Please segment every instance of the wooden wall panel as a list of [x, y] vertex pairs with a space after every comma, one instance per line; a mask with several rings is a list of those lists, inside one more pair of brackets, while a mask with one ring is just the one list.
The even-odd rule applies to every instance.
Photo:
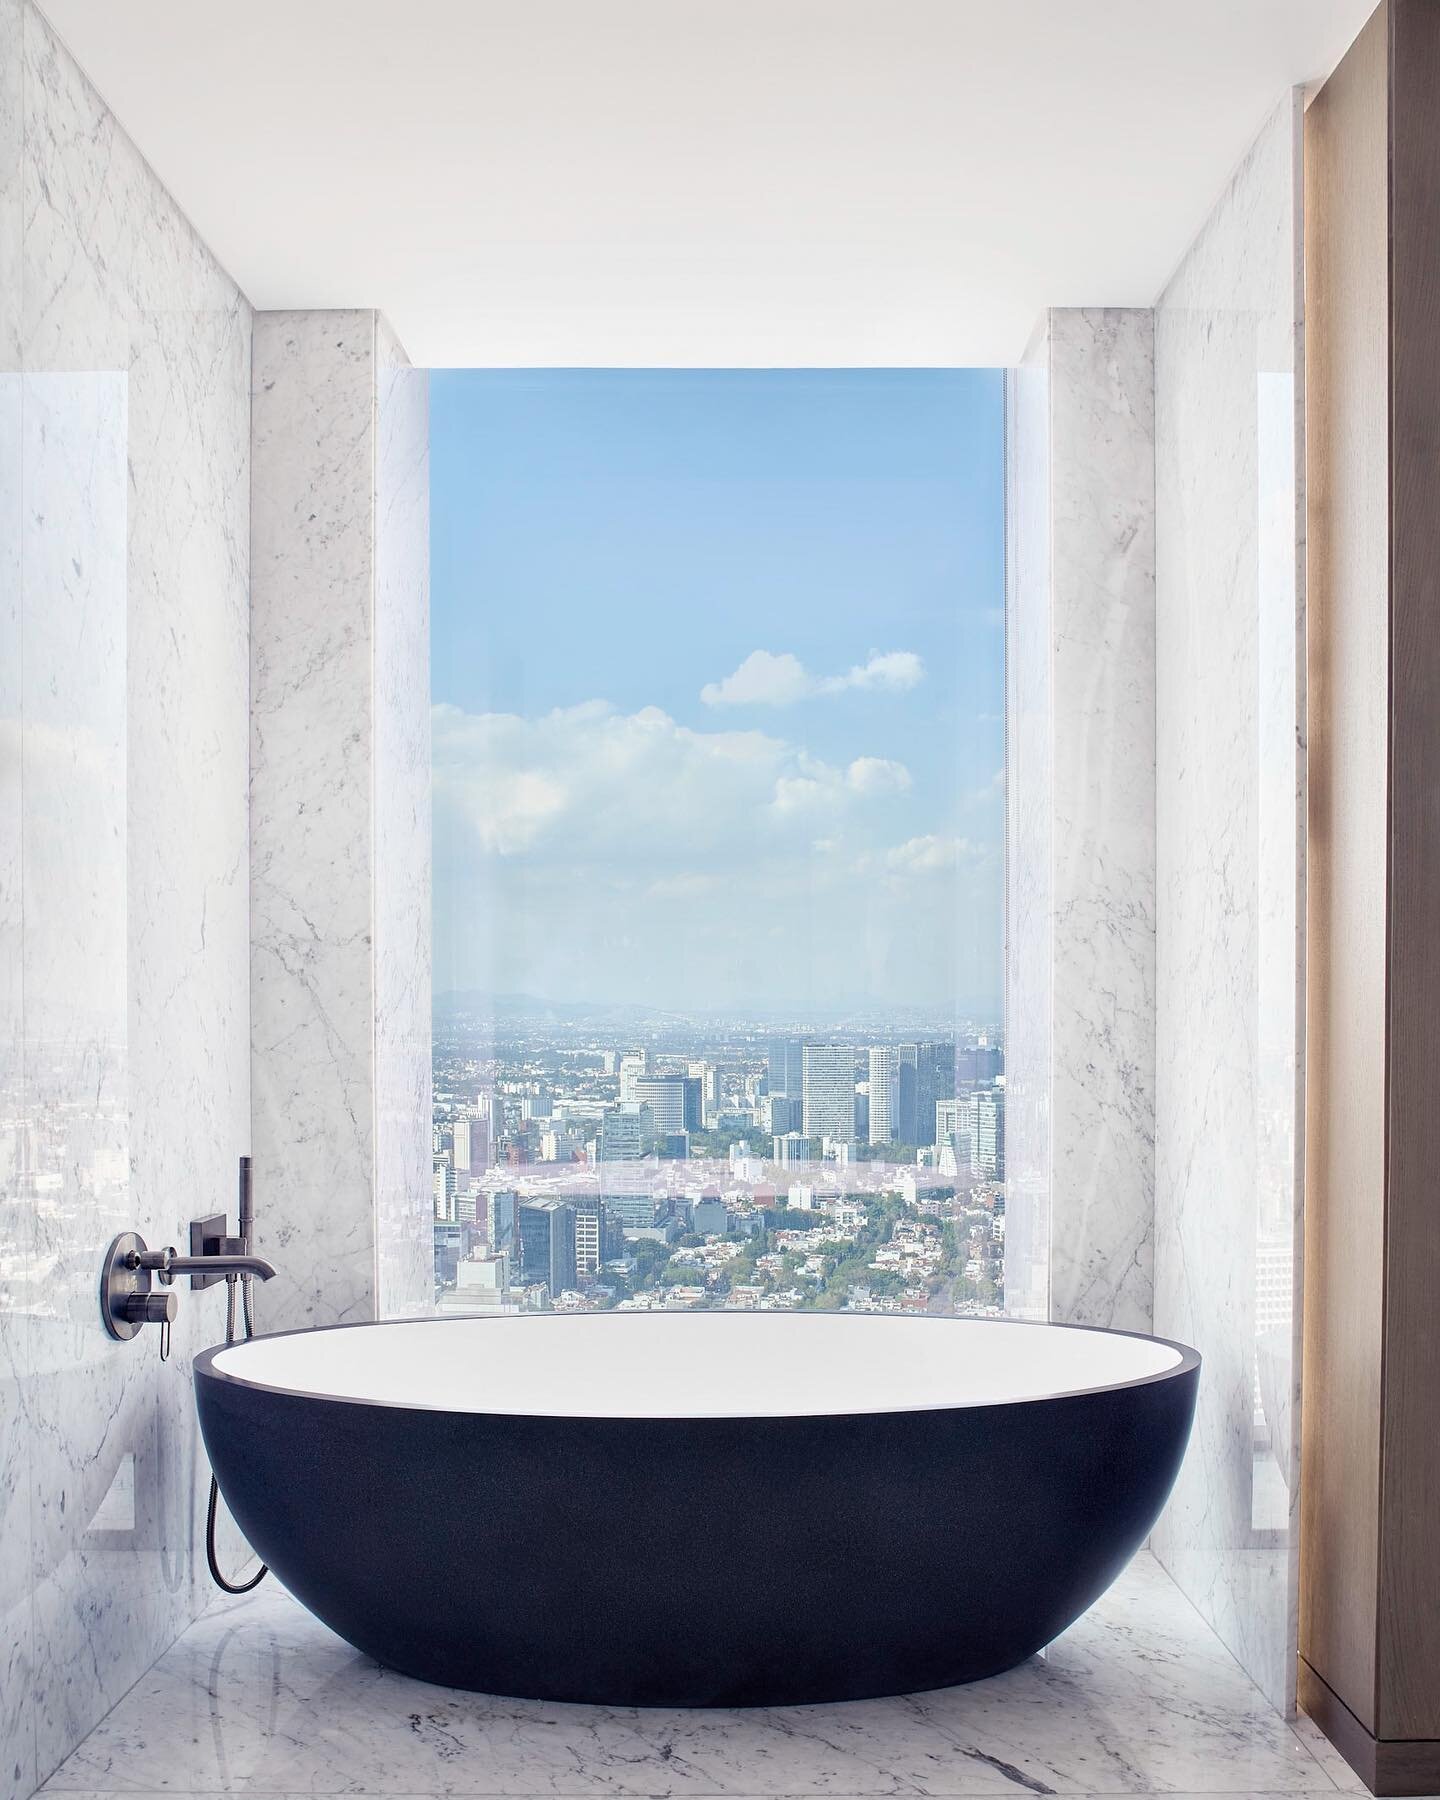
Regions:
[[1375, 1608], [1378, 1576], [1385, 1082], [1385, 929], [1388, 583], [1386, 8], [1382, 6], [1308, 110], [1305, 125], [1309, 775], [1306, 1194], [1301, 1524], [1301, 1653], [1371, 1732], [1376, 1726]]
[[1307, 1171], [1300, 1637], [1302, 1698], [1378, 1794], [1440, 1792], [1440, 98], [1440, 0], [1386, 0], [1311, 104], [1306, 121], [1306, 302], [1310, 771]]

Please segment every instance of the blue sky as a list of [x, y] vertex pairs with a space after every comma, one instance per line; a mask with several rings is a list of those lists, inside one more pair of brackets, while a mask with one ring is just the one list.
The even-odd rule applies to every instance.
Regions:
[[795, 1011], [942, 1004], [983, 1011], [998, 1003], [1003, 736], [1002, 378], [993, 371], [746, 371], [437, 371], [431, 385], [432, 681], [435, 706], [436, 987], [526, 991], [550, 1000], [633, 1001], [681, 1010]]

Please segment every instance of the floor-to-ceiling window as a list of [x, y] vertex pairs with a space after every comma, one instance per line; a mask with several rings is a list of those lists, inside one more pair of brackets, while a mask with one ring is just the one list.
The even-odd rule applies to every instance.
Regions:
[[1002, 376], [992, 371], [862, 370], [441, 371], [431, 389], [434, 838], [434, 1174], [436, 1278], [442, 1309], [684, 1307], [977, 1311], [997, 1305], [1004, 1227], [1004, 1058], [1001, 1022], [1004, 642]]

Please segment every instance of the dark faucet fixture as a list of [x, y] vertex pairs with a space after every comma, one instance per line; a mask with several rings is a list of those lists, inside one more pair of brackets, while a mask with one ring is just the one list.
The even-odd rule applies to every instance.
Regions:
[[[168, 1347], [168, 1331], [178, 1312], [178, 1296], [172, 1287], [177, 1276], [189, 1275], [192, 1288], [205, 1288], [218, 1281], [245, 1282], [248, 1325], [248, 1278], [269, 1279], [277, 1272], [269, 1262], [248, 1252], [253, 1215], [250, 1198], [249, 1157], [241, 1161], [239, 1237], [225, 1236], [223, 1215], [192, 1222], [190, 1254], [180, 1254], [172, 1245], [152, 1250], [136, 1232], [123, 1232], [113, 1239], [105, 1253], [100, 1282], [101, 1316], [108, 1334], [119, 1340], [132, 1339], [150, 1322], [162, 1326], [162, 1354]], [[159, 1282], [161, 1291], [154, 1291], [152, 1277]]]

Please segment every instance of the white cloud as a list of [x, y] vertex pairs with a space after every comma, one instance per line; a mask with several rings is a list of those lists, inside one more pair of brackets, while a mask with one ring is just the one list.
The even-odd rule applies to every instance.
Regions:
[[818, 676], [809, 672], [794, 654], [758, 650], [751, 652], [731, 674], [702, 688], [700, 698], [707, 706], [765, 705], [786, 706], [807, 698], [856, 690], [908, 691], [924, 678], [923, 660], [911, 651], [872, 652], [865, 664], [855, 665], [844, 675]]
[[981, 848], [960, 837], [929, 834], [911, 838], [887, 851], [884, 856], [884, 865], [888, 870], [902, 874], [932, 874], [955, 870], [961, 860], [983, 854]]
[[777, 737], [754, 730], [702, 732], [683, 726], [656, 707], [625, 715], [603, 702], [589, 702], [531, 719], [509, 714], [470, 715], [449, 704], [433, 708], [432, 750], [438, 819], [483, 854], [624, 857], [700, 857], [706, 864], [741, 852], [769, 853], [768, 833], [778, 819], [805, 813], [832, 825], [863, 809], [869, 801], [906, 792], [912, 780], [903, 762], [864, 756], [841, 768]]
[[757, 649], [746, 657], [735, 671], [718, 683], [710, 683], [702, 688], [700, 698], [708, 706], [745, 705], [787, 705], [804, 698], [814, 691], [814, 682], [798, 658], [789, 653], [777, 654]]
[[868, 756], [858, 758], [851, 762], [846, 772], [846, 781], [851, 790], [861, 795], [880, 795], [904, 792], [911, 787], [911, 776], [905, 765], [891, 760]]
[[435, 956], [438, 986], [533, 992], [559, 1000], [632, 1000], [663, 1005], [841, 1004], [853, 997], [912, 1002], [982, 989], [998, 966], [999, 850], [971, 856], [963, 839], [926, 833], [905, 764], [870, 754], [832, 764], [774, 733], [752, 730], [694, 731], [655, 707], [627, 714], [597, 700], [532, 718], [434, 707]]

